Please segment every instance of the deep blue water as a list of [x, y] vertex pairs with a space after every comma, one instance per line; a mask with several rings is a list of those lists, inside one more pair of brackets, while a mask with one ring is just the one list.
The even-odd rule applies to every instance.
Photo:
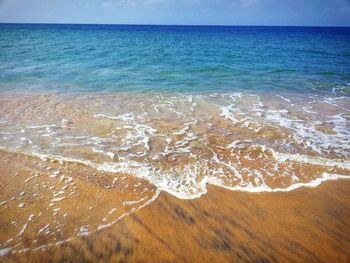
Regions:
[[0, 24], [0, 91], [44, 91], [67, 92], [143, 92], [147, 91], [180, 92], [275, 91], [300, 92], [332, 92], [343, 94], [350, 94], [350, 28], [290, 27], [235, 27], [203, 26], [163, 26], [85, 25], [18, 24]]

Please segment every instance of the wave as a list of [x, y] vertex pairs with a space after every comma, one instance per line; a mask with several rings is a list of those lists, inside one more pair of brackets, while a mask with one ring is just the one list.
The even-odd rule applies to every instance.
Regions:
[[[273, 188], [265, 184], [259, 185], [253, 185], [249, 183], [244, 183], [241, 185], [230, 186], [220, 179], [220, 175], [212, 176], [204, 175], [201, 180], [195, 180], [200, 177], [198, 164], [192, 165], [192, 167], [189, 166], [182, 172], [187, 173], [187, 178], [190, 178], [192, 185], [182, 185], [177, 179], [175, 174], [157, 172], [157, 169], [148, 164], [127, 160], [120, 162], [106, 162], [99, 164], [94, 163], [90, 161], [71, 158], [67, 158], [62, 156], [33, 153], [33, 155], [38, 157], [45, 161], [50, 160], [54, 160], [60, 162], [69, 162], [82, 164], [93, 168], [100, 171], [121, 174], [128, 174], [147, 181], [153, 185], [160, 191], [164, 191], [180, 199], [195, 199], [207, 193], [207, 184], [211, 184], [235, 191], [251, 192], [285, 192], [292, 191], [301, 187], [315, 187], [328, 180], [345, 179], [350, 179], [350, 175], [346, 175], [332, 174], [324, 171], [320, 176], [307, 182], [296, 182], [283, 188], [279, 187]], [[277, 152], [262, 145], [254, 145], [250, 148], [258, 148], [263, 152], [267, 152], [271, 154], [276, 161], [283, 163], [288, 162], [292, 162], [315, 165], [323, 167], [338, 168], [346, 171], [350, 173], [350, 161], [339, 159], [329, 159], [320, 157], [296, 154], [289, 154]], [[202, 168], [202, 170], [208, 170], [208, 167]]]

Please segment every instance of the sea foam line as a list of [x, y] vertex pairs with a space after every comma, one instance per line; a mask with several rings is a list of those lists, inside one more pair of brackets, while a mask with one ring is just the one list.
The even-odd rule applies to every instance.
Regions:
[[251, 147], [255, 147], [260, 148], [264, 152], [269, 151], [273, 154], [272, 155], [275, 160], [280, 162], [293, 161], [306, 164], [318, 165], [322, 166], [333, 167], [337, 167], [343, 169], [350, 170], [350, 161], [342, 159], [330, 159], [323, 157], [314, 156], [297, 154], [292, 154], [277, 152], [271, 148], [267, 147], [263, 145], [254, 145]]
[[[121, 173], [128, 174], [135, 177], [146, 180], [153, 185], [160, 191], [165, 191], [175, 196], [180, 199], [195, 199], [207, 193], [207, 184], [217, 185], [231, 190], [242, 191], [253, 193], [254, 192], [288, 192], [304, 186], [307, 187], [315, 187], [327, 180], [344, 179], [350, 179], [350, 176], [335, 174], [331, 176], [331, 174], [325, 173], [320, 177], [306, 183], [296, 183], [284, 188], [271, 188], [265, 185], [261, 186], [244, 186], [240, 185], [231, 187], [225, 185], [219, 178], [205, 176], [202, 180], [198, 182], [198, 187], [196, 192], [190, 194], [187, 192], [181, 191], [177, 191], [156, 176], [155, 175], [150, 167], [144, 164], [129, 160], [119, 163], [111, 163], [107, 162], [100, 164], [95, 164], [87, 160], [83, 160], [71, 158], [66, 158], [61, 156], [41, 154], [35, 153], [35, 155], [43, 159], [55, 159], [60, 161], [73, 162], [82, 164], [93, 168], [97, 170], [114, 173]], [[337, 167], [343, 169], [350, 170], [350, 162], [345, 160], [336, 159], [332, 160], [322, 157], [317, 157], [305, 155], [280, 153], [262, 145], [255, 145], [252, 147], [260, 147], [264, 151], [270, 151], [275, 159], [280, 162], [292, 161], [309, 164], [332, 167]]]
[[289, 186], [285, 188], [272, 188], [265, 186], [247, 186], [249, 187], [241, 186], [234, 186], [232, 187], [224, 185], [219, 179], [215, 178], [209, 178], [208, 181], [210, 184], [225, 188], [230, 190], [237, 191], [253, 193], [270, 192], [289, 192], [297, 189], [302, 187], [313, 188], [314, 188], [320, 185], [324, 182], [332, 180], [345, 179], [350, 179], [350, 176], [341, 175], [337, 174], [333, 174], [327, 173], [326, 172], [322, 174], [322, 177], [316, 178], [307, 183], [296, 183]]

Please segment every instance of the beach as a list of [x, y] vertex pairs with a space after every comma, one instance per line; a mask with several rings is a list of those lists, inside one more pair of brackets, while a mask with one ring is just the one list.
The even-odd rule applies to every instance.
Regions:
[[[285, 193], [249, 193], [226, 190], [220, 187], [208, 186], [208, 193], [200, 198], [192, 200], [182, 200], [164, 192], [152, 203], [126, 217], [122, 218], [109, 227], [87, 235], [77, 236], [66, 242], [36, 250], [9, 253], [1, 257], [2, 262], [73, 262], [96, 262], [100, 261], [113, 262], [191, 262], [195, 261], [210, 262], [348, 262], [350, 245], [349, 237], [350, 199], [350, 180], [328, 181], [315, 188], [300, 188], [294, 191]], [[17, 179], [11, 178], [4, 184], [6, 176], [15, 169], [28, 168], [26, 157], [1, 152], [1, 184], [3, 188], [15, 184]], [[104, 211], [110, 202], [116, 203], [115, 194], [106, 197], [97, 209]], [[11, 217], [11, 211], [1, 205], [1, 225], [4, 230], [5, 217]], [[86, 198], [79, 198], [79, 206], [90, 205], [91, 201]], [[61, 209], [68, 209], [76, 204], [66, 203]], [[28, 226], [29, 233], [23, 233], [29, 237], [33, 232], [32, 226]], [[45, 203], [32, 201], [38, 209]], [[16, 178], [20, 178], [25, 176], [22, 171]], [[80, 215], [76, 208], [71, 214]], [[74, 177], [80, 187], [79, 177]], [[2, 232], [0, 235], [2, 239], [7, 232]], [[92, 189], [92, 194], [96, 194], [98, 190]], [[6, 191], [1, 190], [1, 199]], [[37, 220], [34, 216], [32, 225]], [[47, 214], [46, 219], [52, 220]]]
[[331, 258], [338, 258], [339, 262], [348, 260], [346, 231], [349, 217], [349, 193], [347, 189], [350, 167], [347, 155], [349, 131], [348, 127], [348, 97], [320, 98], [291, 95], [287, 98], [278, 94], [227, 93], [193, 94], [164, 94], [122, 93], [100, 94], [4, 93], [0, 100], [1, 124], [1, 172], [0, 221], [2, 232], [0, 236], [1, 260], [23, 261], [32, 257], [34, 263], [51, 256], [53, 261], [117, 261], [168, 261], [254, 261], [259, 262], [302, 261], [327, 262]]
[[161, 26], [29, 24], [0, 24], [0, 125], [0, 262], [326, 262], [349, 262], [350, 237], [350, 127], [349, 28], [286, 27]]

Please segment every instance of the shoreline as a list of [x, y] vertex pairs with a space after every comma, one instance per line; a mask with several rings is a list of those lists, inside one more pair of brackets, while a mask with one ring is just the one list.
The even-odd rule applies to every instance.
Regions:
[[[349, 149], [347, 141], [350, 134], [347, 128], [348, 116], [339, 107], [346, 104], [347, 100], [340, 100], [335, 106], [321, 100], [317, 103], [311, 101], [307, 109], [300, 97], [287, 99], [279, 95], [271, 96], [230, 95], [161, 97], [133, 96], [129, 98], [115, 95], [71, 97], [58, 95], [37, 96], [29, 95], [4, 97], [1, 109], [3, 117], [0, 121], [2, 130], [1, 143], [2, 148], [38, 156], [80, 163], [108, 173], [127, 173], [146, 180], [157, 187], [183, 199], [196, 198], [206, 192], [206, 184], [214, 184], [241, 191], [287, 191], [298, 186], [314, 186], [326, 179], [347, 176], [350, 165], [347, 153]], [[12, 105], [18, 105], [15, 112]]]
[[[122, 218], [116, 223], [107, 228], [90, 234], [73, 237], [70, 241], [38, 251], [28, 251], [24, 253], [8, 254], [0, 258], [0, 262], [36, 262], [44, 260], [56, 262], [64, 261], [75, 262], [103, 261], [112, 262], [122, 261], [133, 262], [165, 262], [191, 262], [195, 261], [208, 262], [212, 261], [231, 262], [326, 262], [334, 261], [341, 262], [349, 262], [350, 239], [350, 180], [340, 180], [326, 182], [314, 188], [303, 187], [290, 192], [260, 193], [250, 193], [230, 190], [217, 186], [209, 185], [207, 194], [193, 200], [184, 200], [163, 192], [149, 205]], [[2, 181], [6, 168], [14, 170], [13, 163], [8, 160], [1, 163], [3, 168], [0, 174]], [[87, 173], [81, 166], [72, 169], [77, 172]], [[77, 180], [78, 190], [81, 184]], [[18, 162], [19, 166], [27, 164]], [[106, 202], [111, 202], [111, 196]], [[85, 203], [84, 198], [80, 202]]]

